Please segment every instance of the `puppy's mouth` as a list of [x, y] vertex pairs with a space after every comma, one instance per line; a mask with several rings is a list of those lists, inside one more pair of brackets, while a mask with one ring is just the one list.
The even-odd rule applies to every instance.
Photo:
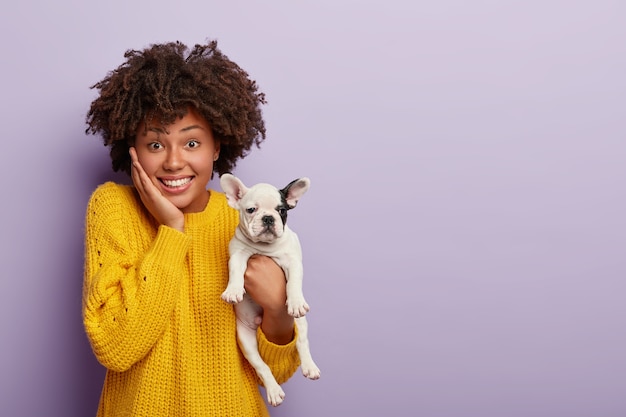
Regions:
[[251, 239], [256, 242], [263, 242], [268, 243], [274, 241], [278, 236], [276, 231], [274, 227], [269, 225], [265, 225], [259, 230], [251, 230]]
[[277, 234], [274, 226], [272, 225], [263, 225], [263, 226], [259, 228], [254, 228], [257, 230], [253, 230], [253, 232], [255, 236], [261, 238], [259, 237], [273, 238], [277, 236]]
[[270, 235], [274, 237], [278, 236], [277, 235], [276, 231], [274, 226], [266, 226], [260, 231], [259, 235]]

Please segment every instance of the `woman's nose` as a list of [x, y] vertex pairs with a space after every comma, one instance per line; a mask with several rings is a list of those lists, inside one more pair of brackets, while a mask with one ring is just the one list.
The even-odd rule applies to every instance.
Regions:
[[185, 161], [184, 163], [184, 158], [180, 150], [175, 149], [171, 149], [167, 151], [167, 155], [165, 160], [163, 166], [165, 170], [174, 171], [178, 170], [184, 167]]

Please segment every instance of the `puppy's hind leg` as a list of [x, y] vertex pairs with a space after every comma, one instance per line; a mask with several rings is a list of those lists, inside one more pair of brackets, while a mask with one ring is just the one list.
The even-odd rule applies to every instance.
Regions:
[[301, 365], [301, 369], [304, 376], [312, 380], [320, 379], [321, 371], [315, 363], [312, 357], [310, 350], [308, 338], [308, 323], [305, 316], [295, 319], [298, 330], [298, 337], [296, 341], [296, 346], [300, 357]]
[[[285, 397], [285, 393], [274, 377], [268, 365], [264, 362], [259, 353], [256, 335], [256, 324], [246, 323], [240, 319], [238, 314], [237, 321], [237, 335], [240, 347], [245, 357], [252, 366], [265, 387], [268, 403], [273, 406], [277, 406], [281, 404]], [[236, 307], [241, 306], [241, 303], [236, 305]]]

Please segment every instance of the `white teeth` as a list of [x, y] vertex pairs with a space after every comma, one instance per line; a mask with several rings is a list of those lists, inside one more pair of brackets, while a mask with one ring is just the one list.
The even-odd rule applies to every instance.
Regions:
[[171, 187], [180, 187], [190, 182], [192, 178], [188, 177], [186, 178], [174, 180], [162, 180], [162, 181], [166, 186]]

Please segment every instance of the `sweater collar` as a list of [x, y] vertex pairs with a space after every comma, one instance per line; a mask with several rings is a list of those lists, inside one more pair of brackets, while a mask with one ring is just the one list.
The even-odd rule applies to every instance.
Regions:
[[208, 202], [204, 210], [200, 212], [190, 213], [185, 213], [185, 228], [196, 227], [205, 227], [209, 223], [213, 221], [226, 203], [226, 199], [224, 194], [213, 190], [208, 190], [209, 196]]

